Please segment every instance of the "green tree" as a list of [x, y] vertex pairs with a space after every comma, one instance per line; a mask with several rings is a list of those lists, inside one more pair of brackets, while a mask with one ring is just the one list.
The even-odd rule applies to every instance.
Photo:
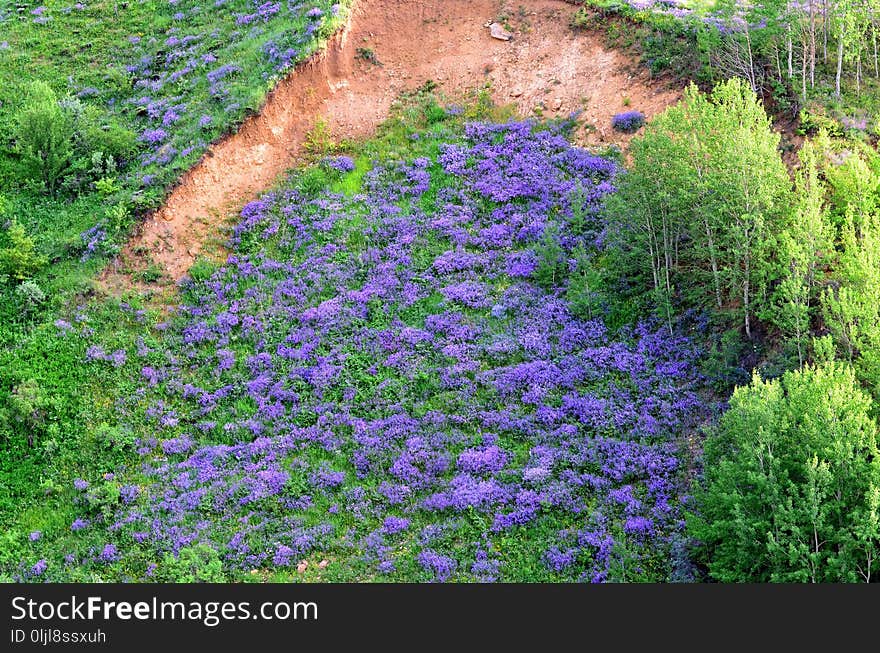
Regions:
[[33, 447], [37, 434], [42, 432], [45, 422], [47, 403], [45, 396], [37, 381], [30, 378], [14, 387], [8, 398], [7, 404], [1, 414], [5, 420], [26, 436], [29, 447]]
[[823, 315], [826, 326], [834, 337], [841, 355], [856, 366], [861, 380], [872, 388], [876, 396], [880, 396], [880, 216], [861, 217], [861, 224], [851, 216], [843, 230], [842, 247], [831, 286], [825, 290], [822, 300]]
[[777, 238], [777, 255], [779, 283], [772, 294], [771, 302], [762, 317], [775, 325], [796, 349], [799, 365], [804, 365], [811, 329], [811, 323], [818, 303], [822, 268], [830, 262], [834, 255], [834, 231], [825, 213], [826, 187], [819, 178], [818, 154], [813, 144], [807, 140], [799, 153], [801, 164], [796, 176], [795, 209], [793, 219]]
[[880, 547], [878, 512], [880, 489], [880, 452], [877, 447], [877, 425], [870, 416], [871, 400], [859, 388], [853, 369], [845, 364], [831, 361], [786, 373], [781, 379], [765, 381], [756, 375], [749, 386], [737, 388], [730, 400], [730, 407], [706, 442], [703, 482], [696, 493], [699, 512], [688, 515], [691, 534], [702, 543], [702, 555], [712, 577], [724, 582], [869, 582], [880, 568], [877, 557]]
[[643, 136], [632, 141], [633, 168], [620, 179], [619, 189], [607, 202], [607, 216], [619, 251], [639, 277], [648, 281], [668, 319], [672, 305], [681, 301], [685, 306], [737, 312], [747, 336], [751, 337], [752, 318], [762, 303], [769, 278], [772, 237], [784, 228], [790, 213], [791, 195], [790, 180], [777, 149], [779, 140], [760, 102], [745, 81], [734, 79], [718, 85], [709, 96], [692, 86], [686, 90], [682, 102], [666, 110], [649, 123]]
[[26, 175], [33, 179], [42, 183], [49, 192], [54, 194], [59, 181], [69, 164], [73, 150], [73, 123], [69, 116], [61, 107], [53, 90], [45, 82], [35, 81], [29, 87], [22, 107], [15, 116], [14, 133], [15, 147], [20, 156]]
[[[842, 226], [847, 220], [854, 223], [857, 229], [863, 217], [874, 214], [877, 210], [880, 199], [880, 157], [868, 148], [854, 148], [848, 146], [846, 153], [837, 153], [832, 156], [844, 158], [838, 165], [825, 165], [824, 172], [831, 188], [830, 207], [838, 225]], [[821, 133], [816, 142], [831, 148], [830, 142]]]

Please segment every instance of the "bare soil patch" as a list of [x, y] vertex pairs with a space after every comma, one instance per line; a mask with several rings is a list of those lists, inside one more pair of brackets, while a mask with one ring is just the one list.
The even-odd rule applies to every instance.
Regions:
[[[610, 121], [615, 113], [631, 109], [652, 116], [680, 98], [680, 91], [653, 79], [626, 54], [603, 47], [601, 34], [572, 30], [568, 23], [576, 7], [557, 0], [359, 0], [346, 27], [329, 41], [325, 49], [299, 66], [272, 91], [260, 113], [247, 119], [237, 132], [214, 144], [199, 163], [183, 177], [163, 207], [148, 217], [117, 259], [105, 271], [100, 281], [108, 293], [145, 286], [138, 280], [150, 264], [176, 281], [183, 277], [199, 253], [218, 249], [224, 238], [222, 229], [241, 206], [269, 187], [302, 156], [304, 139], [319, 119], [325, 121], [335, 139], [367, 138], [387, 116], [392, 100], [432, 79], [452, 102], [487, 84], [496, 104], [514, 104], [522, 115], [557, 116], [580, 110], [585, 124], [576, 137], [583, 145], [624, 145], [630, 137], [611, 130]], [[506, 41], [492, 38], [488, 24], [502, 19], [512, 38]]]

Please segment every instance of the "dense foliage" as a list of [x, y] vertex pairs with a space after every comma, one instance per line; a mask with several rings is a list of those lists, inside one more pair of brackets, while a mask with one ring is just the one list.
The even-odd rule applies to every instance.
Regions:
[[735, 79], [717, 86], [710, 96], [690, 86], [681, 102], [649, 123], [642, 138], [632, 142], [632, 169], [618, 179], [618, 191], [606, 200], [612, 256], [606, 256], [606, 274], [625, 295], [660, 311], [670, 329], [694, 309], [712, 315], [712, 321], [727, 332], [715, 344], [720, 366], [705, 362], [716, 388], [724, 388], [724, 380], [740, 382], [746, 369], [732, 375], [724, 369], [745, 359], [742, 349], [726, 362], [728, 344], [752, 339], [755, 358], [771, 375], [785, 372], [780, 381], [757, 378], [734, 392], [727, 411], [707, 442], [692, 531], [710, 576], [721, 581], [866, 581], [875, 576], [877, 536], [876, 431], [878, 380], [878, 300], [880, 252], [877, 248], [877, 154], [820, 136], [802, 146], [793, 185], [777, 150], [778, 135], [746, 82]]
[[786, 582], [870, 582], [880, 569], [880, 456], [877, 447], [877, 423], [870, 417], [871, 400], [858, 386], [851, 367], [831, 362], [787, 373], [779, 380], [765, 381], [756, 376], [751, 385], [736, 389], [717, 429], [705, 444], [706, 490], [700, 501], [702, 513], [694, 518], [694, 534], [704, 542], [710, 571], [719, 581]]
[[608, 202], [621, 265], [631, 259], [641, 272], [632, 279], [645, 278], [671, 326], [674, 305], [737, 313], [747, 337], [751, 337], [753, 317], [769, 283], [767, 262], [773, 253], [768, 247], [778, 230], [784, 226], [791, 199], [788, 174], [776, 150], [779, 139], [753, 92], [738, 78], [717, 86], [710, 97], [690, 86], [681, 103], [660, 114], [632, 146], [633, 166], [621, 181], [619, 191]]
[[[170, 186], [202, 155], [208, 145], [260, 106], [266, 93], [289, 67], [314, 52], [347, 15], [348, 1], [256, 3], [251, 0], [195, 1], [140, 0], [123, 3], [102, 0], [80, 3], [54, 1], [0, 3], [0, 524], [10, 519], [14, 505], [23, 513], [36, 498], [44, 499], [56, 473], [65, 476], [67, 446], [78, 447], [87, 455], [105, 455], [78, 440], [81, 430], [101, 414], [90, 391], [93, 382], [77, 366], [82, 354], [70, 343], [57, 341], [55, 322], [72, 304], [94, 295], [95, 278], [144, 211], [159, 204]], [[23, 388], [31, 388], [40, 408], [23, 415], [18, 408]]]
[[18, 581], [264, 581], [268, 580], [869, 582], [877, 578], [880, 537], [880, 158], [872, 141], [877, 60], [875, 11], [848, 2], [743, 4], [627, 0], [573, 13], [573, 28], [602, 25], [617, 45], [637, 45], [651, 71], [695, 80], [680, 102], [650, 120], [634, 109], [613, 116], [612, 129], [635, 135], [623, 157], [608, 158], [568, 143], [577, 116], [548, 123], [521, 121], [481, 99], [474, 105], [444, 109], [427, 87], [403, 97], [376, 138], [338, 151], [325, 132], [311, 162], [242, 210], [222, 262], [199, 258], [170, 306], [134, 291], [119, 299], [95, 293], [92, 279], [135, 222], [216, 139], [254, 109], [281, 74], [315, 49], [344, 17], [350, 3], [166, 0], [111, 3], [23, 3], [0, 12], [0, 577]]
[[[698, 351], [687, 340], [642, 324], [614, 338], [600, 321], [574, 318], [564, 297], [566, 273], [544, 286], [537, 277], [547, 250], [559, 251], [565, 261], [576, 248], [594, 247], [602, 229], [599, 200], [613, 188], [617, 165], [570, 146], [558, 128], [516, 123], [470, 123], [461, 135], [450, 127], [412, 135], [411, 151], [380, 160], [329, 159], [294, 184], [247, 205], [234, 232], [234, 249], [226, 265], [191, 282], [185, 303], [159, 340], [115, 350], [97, 343], [88, 346], [83, 360], [94, 369], [129, 369], [140, 378], [140, 387], [116, 399], [119, 422], [109, 426], [141, 456], [129, 469], [74, 481], [78, 518], [55, 532], [72, 550], [64, 552], [37, 539], [14, 569], [20, 579], [155, 577], [168, 572], [161, 555], [187, 556], [195, 546], [231, 578], [268, 568], [280, 571], [326, 557], [330, 576], [457, 580], [531, 579], [660, 580], [688, 572], [670, 563], [670, 549], [682, 540], [682, 476], [677, 437], [702, 414], [693, 362]], [[359, 183], [356, 194], [309, 188], [313, 174], [339, 188]], [[89, 340], [79, 328], [64, 337]]]

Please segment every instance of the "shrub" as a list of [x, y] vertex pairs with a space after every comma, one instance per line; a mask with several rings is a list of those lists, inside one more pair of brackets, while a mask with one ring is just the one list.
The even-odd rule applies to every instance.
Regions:
[[736, 389], [716, 431], [707, 439], [705, 451], [705, 485], [698, 499], [702, 515], [691, 515], [692, 534], [704, 544], [710, 574], [721, 582], [867, 582], [879, 570], [880, 534], [878, 527], [878, 498], [880, 494], [880, 453], [877, 448], [877, 425], [870, 416], [871, 400], [859, 387], [851, 367], [828, 361], [822, 365], [786, 373], [781, 379], [765, 381], [756, 375], [750, 385]]
[[114, 451], [117, 452], [128, 452], [134, 450], [135, 446], [136, 438], [130, 429], [123, 426], [115, 425], [111, 425], [102, 422], [94, 431], [93, 437], [95, 441], [104, 452]]
[[208, 280], [217, 270], [218, 266], [211, 260], [205, 258], [199, 257], [195, 261], [189, 270], [189, 277], [195, 282], [200, 282]]
[[827, 115], [824, 109], [813, 107], [801, 109], [799, 117], [800, 119], [800, 125], [797, 132], [802, 135], [814, 135], [824, 130], [831, 137], [843, 137], [843, 130], [840, 122]]
[[303, 146], [306, 152], [315, 155], [324, 155], [328, 154], [334, 150], [336, 146], [329, 125], [325, 119], [319, 117], [311, 129], [306, 133]]
[[115, 119], [93, 106], [86, 106], [79, 114], [78, 118], [75, 122], [75, 137], [82, 149], [82, 153], [89, 156], [93, 153], [101, 153], [106, 157], [111, 157], [117, 161], [124, 161], [133, 156], [137, 148], [137, 137], [135, 133], [119, 124]]
[[645, 115], [638, 111], [629, 111], [615, 114], [612, 119], [612, 127], [617, 131], [628, 133], [633, 133], [642, 127], [645, 122]]
[[26, 279], [34, 274], [48, 262], [45, 257], [37, 253], [33, 239], [28, 236], [23, 226], [14, 219], [7, 230], [8, 246], [0, 251], [0, 271], [19, 281]]
[[535, 248], [538, 261], [534, 274], [535, 281], [543, 288], [552, 289], [561, 285], [567, 276], [568, 270], [568, 264], [565, 251], [560, 243], [561, 231], [558, 224], [550, 223], [545, 229], [542, 238]]
[[569, 303], [572, 314], [582, 319], [591, 320], [598, 314], [598, 310], [600, 298], [600, 289], [602, 285], [601, 272], [592, 266], [590, 259], [585, 251], [578, 251], [575, 256], [576, 264], [574, 271], [570, 277], [566, 293], [566, 298]]
[[15, 148], [21, 158], [21, 162], [26, 176], [42, 184], [49, 192], [54, 194], [58, 182], [69, 165], [73, 149], [73, 123], [69, 116], [59, 104], [55, 94], [47, 84], [37, 81], [29, 86], [23, 106], [16, 115], [14, 125]]
[[101, 197], [107, 197], [114, 194], [120, 190], [120, 187], [115, 177], [102, 177], [95, 182], [95, 188]]
[[16, 296], [23, 314], [30, 315], [34, 313], [46, 300], [46, 295], [37, 283], [33, 280], [25, 280], [16, 289]]
[[7, 404], [3, 412], [6, 419], [17, 431], [26, 433], [29, 448], [34, 447], [36, 432], [42, 432], [45, 421], [45, 410], [48, 403], [39, 384], [34, 379], [28, 379], [14, 387], [7, 400]]
[[207, 544], [199, 544], [182, 548], [177, 556], [170, 553], [166, 554], [157, 570], [156, 577], [160, 582], [171, 583], [192, 583], [197, 582], [218, 583], [226, 580], [222, 570], [222, 563], [216, 550]]

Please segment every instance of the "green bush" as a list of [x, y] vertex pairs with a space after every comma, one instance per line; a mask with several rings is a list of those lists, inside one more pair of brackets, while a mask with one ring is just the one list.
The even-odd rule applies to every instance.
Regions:
[[843, 132], [842, 125], [835, 119], [827, 115], [823, 108], [812, 107], [809, 109], [805, 108], [800, 110], [800, 125], [797, 131], [802, 135], [814, 135], [822, 131], [826, 132], [830, 137], [843, 137]]
[[26, 280], [17, 286], [15, 293], [22, 315], [31, 316], [45, 303], [46, 296], [37, 282], [32, 280]]
[[96, 107], [89, 105], [84, 108], [75, 124], [75, 134], [84, 152], [89, 154], [99, 152], [106, 157], [111, 157], [116, 161], [128, 160], [136, 152], [137, 144], [136, 135], [133, 131], [122, 126], [113, 118]]
[[24, 174], [28, 178], [43, 185], [50, 193], [54, 194], [60, 179], [69, 165], [73, 151], [74, 126], [70, 116], [60, 105], [54, 92], [45, 82], [35, 81], [28, 88], [23, 106], [15, 116], [13, 137], [15, 142], [15, 149], [19, 155]]
[[193, 583], [197, 582], [212, 583], [224, 582], [226, 578], [222, 570], [222, 563], [216, 550], [207, 544], [198, 544], [193, 546], [182, 548], [177, 557], [170, 553], [165, 555], [156, 572], [156, 577], [159, 582], [172, 583]]
[[47, 259], [36, 251], [35, 244], [32, 238], [28, 236], [23, 226], [14, 219], [7, 230], [8, 245], [0, 251], [0, 272], [6, 274], [19, 281], [27, 279], [38, 271], [46, 264]]
[[591, 320], [599, 314], [599, 307], [601, 295], [602, 281], [601, 271], [593, 266], [587, 254], [583, 251], [576, 253], [576, 267], [569, 280], [566, 296], [573, 314], [582, 319]]
[[702, 553], [711, 575], [721, 582], [868, 582], [880, 569], [880, 456], [877, 446], [877, 425], [870, 415], [871, 400], [859, 387], [852, 367], [827, 361], [821, 365], [786, 373], [781, 379], [766, 381], [755, 375], [750, 385], [735, 390], [728, 409], [705, 445], [705, 482], [696, 494], [700, 511], [688, 519], [692, 534], [702, 545]]
[[218, 266], [212, 261], [202, 257], [198, 257], [188, 271], [190, 278], [195, 282], [207, 281], [217, 270]]
[[133, 451], [135, 447], [136, 436], [128, 429], [124, 427], [116, 425], [110, 425], [103, 421], [100, 425], [95, 428], [93, 435], [95, 442], [105, 454], [108, 452], [117, 452], [124, 453]]
[[559, 241], [560, 230], [558, 224], [552, 223], [546, 227], [543, 236], [535, 249], [538, 259], [538, 263], [534, 273], [534, 277], [537, 283], [543, 287], [549, 289], [561, 286], [568, 273], [568, 264], [565, 255], [565, 251]]
[[9, 395], [2, 413], [3, 420], [12, 426], [12, 428], [20, 433], [25, 433], [29, 447], [33, 447], [38, 433], [42, 432], [45, 421], [46, 408], [48, 403], [40, 386], [34, 379], [29, 379], [18, 384]]

